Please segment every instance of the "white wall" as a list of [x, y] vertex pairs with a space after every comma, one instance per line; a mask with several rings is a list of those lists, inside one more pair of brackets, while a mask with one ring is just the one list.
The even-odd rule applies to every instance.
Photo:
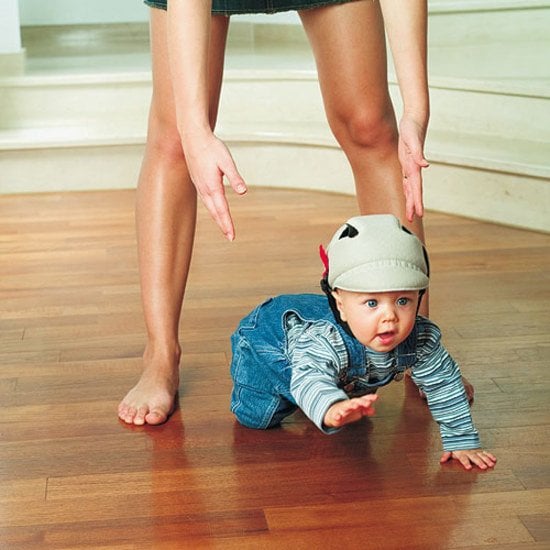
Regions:
[[[40, 25], [131, 22], [144, 22], [148, 20], [148, 7], [143, 4], [142, 0], [19, 0], [21, 19], [21, 24], [25, 26]], [[241, 20], [253, 22], [261, 22], [268, 21], [272, 23], [300, 23], [297, 14], [292, 12], [286, 12], [272, 15], [252, 15], [235, 17]], [[17, 0], [0, 0], [0, 4], [7, 2], [17, 3]]]
[[533, 8], [548, 7], [550, 4], [549, 0], [428, 0], [430, 12], [458, 12], [481, 11], [490, 11], [509, 10]]
[[[21, 20], [21, 25], [43, 25], [93, 23], [126, 22], [145, 22], [148, 18], [148, 9], [141, 0], [19, 0]], [[492, 10], [497, 9], [511, 9], [546, 6], [550, 5], [550, 0], [428, 0], [431, 12]], [[258, 23], [266, 22], [273, 23], [294, 23], [299, 24], [299, 18], [295, 12], [284, 12], [279, 14], [269, 15], [251, 15], [234, 17], [240, 20]], [[1, 10], [6, 6], [17, 3], [17, 0], [0, 0], [0, 38], [3, 34], [1, 25], [3, 19]]]
[[21, 25], [45, 25], [91, 23], [134, 22], [147, 21], [148, 15], [148, 9], [141, 0], [19, 0], [21, 21]]
[[17, 0], [1, 0], [0, 5], [0, 54], [9, 54], [21, 52], [21, 43], [19, 27], [19, 17]]

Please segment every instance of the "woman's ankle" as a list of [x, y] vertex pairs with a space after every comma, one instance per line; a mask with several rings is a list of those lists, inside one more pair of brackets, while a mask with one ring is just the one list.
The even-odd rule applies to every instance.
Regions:
[[148, 341], [143, 354], [144, 363], [146, 368], [150, 366], [156, 369], [163, 368], [167, 370], [178, 370], [181, 356], [181, 348], [179, 343], [168, 343], [160, 344], [157, 342]]

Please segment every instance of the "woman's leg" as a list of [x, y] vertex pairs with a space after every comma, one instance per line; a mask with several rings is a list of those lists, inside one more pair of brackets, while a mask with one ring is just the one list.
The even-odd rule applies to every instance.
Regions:
[[[361, 214], [392, 213], [424, 240], [423, 223], [418, 217], [411, 223], [406, 219], [401, 167], [398, 158], [398, 136], [396, 119], [388, 91], [386, 50], [383, 20], [378, 2], [358, 1], [299, 12], [315, 56], [322, 95], [329, 124], [350, 163], [354, 177], [359, 207]], [[424, 297], [421, 312], [427, 314], [427, 297]]]
[[[167, 48], [167, 14], [163, 10], [151, 9], [151, 46], [153, 65], [153, 90], [146, 147], [137, 189], [136, 206], [136, 219], [139, 267], [143, 308], [147, 333], [147, 341], [143, 357], [144, 369], [140, 379], [120, 403], [117, 415], [128, 424], [159, 424], [166, 421], [173, 408], [179, 381], [180, 348], [178, 330], [184, 292], [191, 259], [196, 219], [196, 192], [188, 173], [177, 128]], [[219, 16], [212, 19], [210, 66], [210, 107], [211, 125], [215, 124], [223, 72], [223, 60], [229, 19]]]
[[[402, 173], [397, 150], [398, 136], [396, 119], [389, 94], [387, 78], [387, 61], [383, 21], [378, 2], [357, 1], [328, 7], [301, 11], [300, 15], [315, 56], [323, 99], [329, 124], [350, 163], [354, 176], [359, 207], [361, 214], [390, 213], [395, 215], [424, 241], [423, 221], [417, 218], [410, 224], [406, 218], [404, 194], [402, 188]], [[427, 293], [421, 302], [420, 313], [426, 317], [430, 313]], [[473, 399], [474, 388], [467, 380], [463, 379], [468, 398]]]

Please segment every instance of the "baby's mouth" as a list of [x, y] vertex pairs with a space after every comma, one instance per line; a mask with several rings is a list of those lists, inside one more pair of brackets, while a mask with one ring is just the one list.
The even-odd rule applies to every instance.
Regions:
[[379, 340], [382, 344], [386, 344], [391, 343], [391, 342], [394, 338], [395, 334], [395, 331], [387, 331], [377, 334], [378, 341]]

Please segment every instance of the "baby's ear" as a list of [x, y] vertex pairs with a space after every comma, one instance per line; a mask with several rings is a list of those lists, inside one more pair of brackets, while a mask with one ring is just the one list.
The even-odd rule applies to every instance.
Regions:
[[341, 319], [346, 322], [344, 311], [342, 299], [337, 289], [336, 290], [332, 290], [331, 293], [335, 301], [337, 309], [340, 314]]

